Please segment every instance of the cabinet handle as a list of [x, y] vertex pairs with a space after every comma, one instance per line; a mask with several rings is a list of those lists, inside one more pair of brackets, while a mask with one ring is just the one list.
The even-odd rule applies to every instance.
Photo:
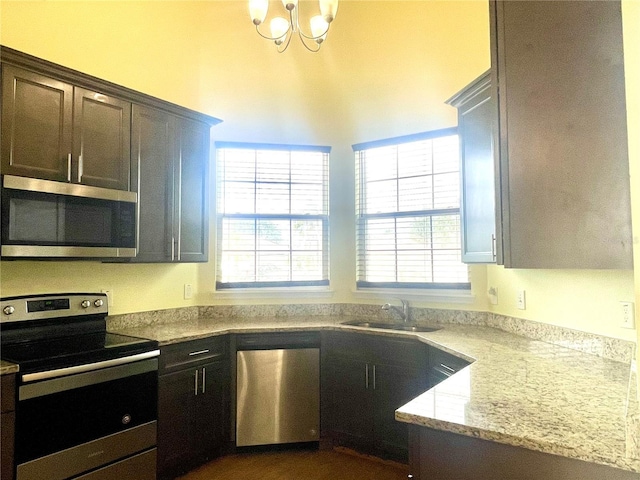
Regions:
[[369, 364], [367, 363], [365, 367], [365, 386], [367, 390], [369, 387]]
[[195, 373], [195, 378], [194, 395], [197, 396], [198, 394], [198, 370], [196, 370]]
[[203, 367], [202, 372], [202, 393], [204, 394], [206, 390], [205, 383], [206, 385], [206, 369], [207, 368]]
[[81, 155], [77, 158], [79, 158], [78, 163], [78, 176], [77, 181], [80, 183], [82, 181], [83, 171], [83, 155]]
[[496, 260], [496, 238], [495, 234], [492, 234], [491, 237], [491, 251], [492, 259], [495, 260]]
[[210, 350], [208, 349], [203, 349], [205, 350], [201, 350], [192, 352], [189, 353], [189, 356], [195, 356], [203, 354], [209, 353]]
[[171, 260], [173, 261], [175, 257], [175, 239], [176, 238], [172, 237], [171, 242]]
[[71, 173], [72, 157], [72, 153], [69, 153], [67, 157], [67, 182], [71, 182], [71, 178], [72, 174]]
[[377, 389], [376, 388], [376, 366], [374, 363], [373, 368], [373, 390]]
[[451, 374], [456, 373], [456, 370], [442, 363], [439, 365], [447, 371], [451, 373]]

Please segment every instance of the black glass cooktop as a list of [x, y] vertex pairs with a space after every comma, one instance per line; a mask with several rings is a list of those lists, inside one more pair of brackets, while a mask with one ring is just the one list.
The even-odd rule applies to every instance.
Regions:
[[118, 358], [145, 352], [157, 348], [157, 342], [145, 339], [104, 332], [100, 332], [45, 340], [21, 342], [10, 344], [3, 344], [0, 355], [2, 359], [19, 365], [21, 373], [28, 373], [96, 362]]

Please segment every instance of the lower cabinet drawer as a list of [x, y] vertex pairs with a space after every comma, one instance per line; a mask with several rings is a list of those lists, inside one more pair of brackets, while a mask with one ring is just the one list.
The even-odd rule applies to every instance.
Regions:
[[159, 362], [159, 368], [160, 374], [170, 371], [188, 368], [192, 365], [196, 365], [205, 361], [214, 361], [218, 359], [227, 359], [229, 350], [228, 345], [229, 342], [227, 334], [223, 336], [213, 337], [179, 343], [162, 347]]

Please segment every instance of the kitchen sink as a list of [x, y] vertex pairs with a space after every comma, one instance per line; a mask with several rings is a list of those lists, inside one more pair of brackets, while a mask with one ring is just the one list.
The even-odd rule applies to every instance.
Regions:
[[418, 332], [432, 332], [440, 330], [442, 328], [436, 327], [423, 326], [400, 323], [393, 324], [381, 322], [358, 321], [353, 321], [343, 322], [342, 325], [354, 326], [368, 328], [374, 328], [399, 331]]

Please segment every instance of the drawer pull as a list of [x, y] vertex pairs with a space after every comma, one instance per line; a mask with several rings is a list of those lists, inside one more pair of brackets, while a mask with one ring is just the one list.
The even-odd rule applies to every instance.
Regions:
[[451, 373], [451, 374], [456, 373], [456, 370], [442, 363], [439, 365], [447, 371]]
[[203, 350], [191, 352], [190, 351], [189, 356], [195, 356], [204, 354], [209, 353], [210, 350], [209, 349], [205, 349]]
[[368, 389], [369, 389], [369, 364], [367, 363], [365, 367], [365, 388]]

